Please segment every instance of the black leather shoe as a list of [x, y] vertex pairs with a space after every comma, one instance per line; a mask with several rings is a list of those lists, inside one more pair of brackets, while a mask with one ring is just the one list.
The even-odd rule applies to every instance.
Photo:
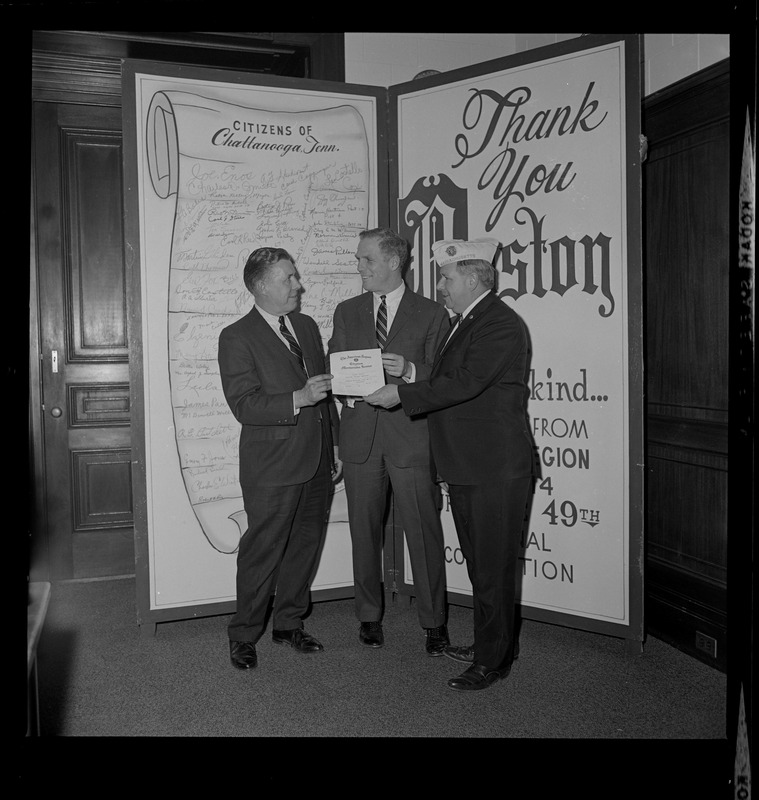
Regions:
[[363, 645], [374, 648], [381, 648], [384, 644], [384, 636], [381, 622], [377, 621], [373, 622], [362, 622], [360, 626], [359, 639]]
[[230, 640], [230, 657], [232, 665], [238, 669], [245, 670], [257, 667], [257, 654], [254, 642], [242, 641], [236, 641]]
[[303, 628], [288, 630], [272, 630], [272, 642], [279, 644], [290, 644], [297, 652], [304, 653], [312, 653], [324, 651], [323, 645], [313, 636], [305, 632]]
[[480, 690], [488, 688], [500, 679], [506, 678], [510, 671], [510, 667], [497, 669], [489, 668], [481, 664], [473, 663], [466, 671], [459, 676], [448, 680], [448, 686], [452, 689], [459, 691], [465, 691]]
[[435, 657], [442, 656], [445, 648], [449, 645], [449, 638], [446, 625], [442, 625], [434, 628], [425, 629], [426, 635], [426, 643], [425, 648], [428, 655]]
[[448, 645], [444, 649], [443, 654], [448, 657], [456, 661], [467, 663], [474, 663], [474, 647], [473, 645], [465, 647]]

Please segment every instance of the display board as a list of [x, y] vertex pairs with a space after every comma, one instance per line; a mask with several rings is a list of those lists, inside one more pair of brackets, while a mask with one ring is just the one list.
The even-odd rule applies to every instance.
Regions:
[[[533, 351], [527, 380], [529, 425], [534, 439], [538, 474], [529, 518], [522, 540], [520, 600], [524, 615], [642, 640], [643, 459], [641, 235], [639, 42], [636, 36], [587, 37], [391, 88], [391, 128], [397, 131], [390, 191], [397, 199], [393, 224], [412, 245], [411, 287], [435, 299], [438, 274], [429, 246], [441, 239], [494, 237], [502, 244], [496, 257], [497, 295], [520, 315], [527, 327]], [[446, 545], [448, 591], [460, 601], [472, 593], [449, 508], [443, 511]], [[404, 586], [413, 593], [413, 572], [405, 549]]]
[[[539, 472], [523, 544], [520, 599], [523, 615], [642, 641], [643, 445], [639, 37], [590, 36], [386, 89], [128, 61], [123, 67], [126, 236], [131, 295], [129, 308], [138, 612], [140, 624], [234, 611], [235, 552], [245, 525], [237, 459], [239, 428], [222, 395], [216, 358], [219, 330], [248, 311], [252, 300], [241, 279], [246, 256], [258, 246], [283, 246], [293, 254], [304, 286], [301, 309], [317, 321], [326, 347], [336, 303], [362, 291], [354, 256], [360, 230], [389, 222], [412, 245], [407, 285], [433, 299], [438, 275], [430, 246], [441, 239], [489, 236], [499, 239], [497, 293], [524, 319], [532, 342], [528, 409]], [[353, 596], [349, 527], [343, 486], [335, 487], [325, 545], [312, 589], [314, 600]], [[449, 600], [471, 604], [471, 589], [449, 508], [443, 507]], [[413, 575], [401, 533], [385, 552], [386, 587], [413, 596]]]
[[[388, 191], [378, 164], [377, 132], [386, 125], [375, 89], [349, 94], [342, 85], [261, 78], [161, 64], [127, 61], [124, 66], [126, 228], [133, 290], [130, 338], [133, 346], [132, 394], [135, 429], [135, 477], [138, 604], [141, 623], [234, 610], [237, 547], [247, 527], [238, 475], [239, 425], [227, 406], [221, 387], [217, 357], [219, 332], [252, 308], [252, 298], [241, 279], [248, 253], [260, 246], [282, 246], [293, 255], [304, 287], [300, 310], [316, 319], [326, 348], [335, 304], [362, 291], [354, 257], [359, 232], [378, 223], [377, 194]], [[341, 482], [335, 487], [324, 548], [312, 589], [315, 596], [353, 596], [353, 578], [345, 493]]]

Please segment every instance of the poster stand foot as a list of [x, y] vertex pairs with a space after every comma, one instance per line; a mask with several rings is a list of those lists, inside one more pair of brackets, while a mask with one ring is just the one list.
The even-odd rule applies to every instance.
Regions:
[[631, 656], [639, 656], [643, 654], [643, 641], [635, 639], [625, 639], [625, 654]]
[[157, 628], [157, 623], [140, 623], [140, 638], [151, 638], [155, 637]]

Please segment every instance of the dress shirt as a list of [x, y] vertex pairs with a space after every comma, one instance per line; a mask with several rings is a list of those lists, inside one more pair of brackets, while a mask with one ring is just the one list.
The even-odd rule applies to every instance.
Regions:
[[[279, 315], [273, 315], [263, 310], [260, 306], [256, 306], [257, 310], [272, 329], [280, 340], [284, 343], [290, 352], [290, 345], [280, 331], [279, 320]], [[300, 344], [287, 314], [284, 315], [285, 324], [295, 340]], [[293, 406], [295, 415], [299, 414], [300, 409], [295, 407], [294, 394], [293, 397]]]
[[[382, 296], [384, 293], [387, 310], [387, 332], [389, 333], [394, 319], [406, 288], [405, 283], [401, 282], [399, 286], [389, 292], [373, 292], [373, 313], [375, 324], [376, 325], [377, 316], [381, 301]], [[415, 382], [416, 368], [412, 362], [406, 361], [410, 366], [410, 376], [403, 378], [404, 382], [409, 383]], [[349, 408], [354, 408], [356, 402], [364, 402], [360, 398], [349, 397], [344, 399]]]
[[[378, 311], [381, 301], [381, 297], [384, 293], [386, 299], [387, 313], [387, 331], [389, 335], [390, 330], [404, 293], [406, 290], [405, 282], [402, 282], [397, 288], [385, 293], [381, 292], [373, 292], [373, 304], [375, 324], [377, 317]], [[415, 365], [409, 361], [410, 369], [410, 376], [402, 378], [405, 382], [410, 383], [414, 382], [416, 371]]]

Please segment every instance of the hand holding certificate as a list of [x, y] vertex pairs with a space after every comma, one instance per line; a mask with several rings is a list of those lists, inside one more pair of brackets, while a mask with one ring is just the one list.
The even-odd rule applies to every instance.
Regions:
[[390, 383], [380, 388], [371, 394], [364, 397], [364, 401], [372, 405], [379, 406], [388, 409], [395, 408], [400, 402], [398, 389], [398, 385], [394, 383]]
[[350, 397], [363, 397], [372, 393], [384, 385], [385, 381], [380, 348], [373, 349], [345, 351], [330, 354], [330, 371], [332, 375], [332, 394], [337, 395], [342, 395]]

